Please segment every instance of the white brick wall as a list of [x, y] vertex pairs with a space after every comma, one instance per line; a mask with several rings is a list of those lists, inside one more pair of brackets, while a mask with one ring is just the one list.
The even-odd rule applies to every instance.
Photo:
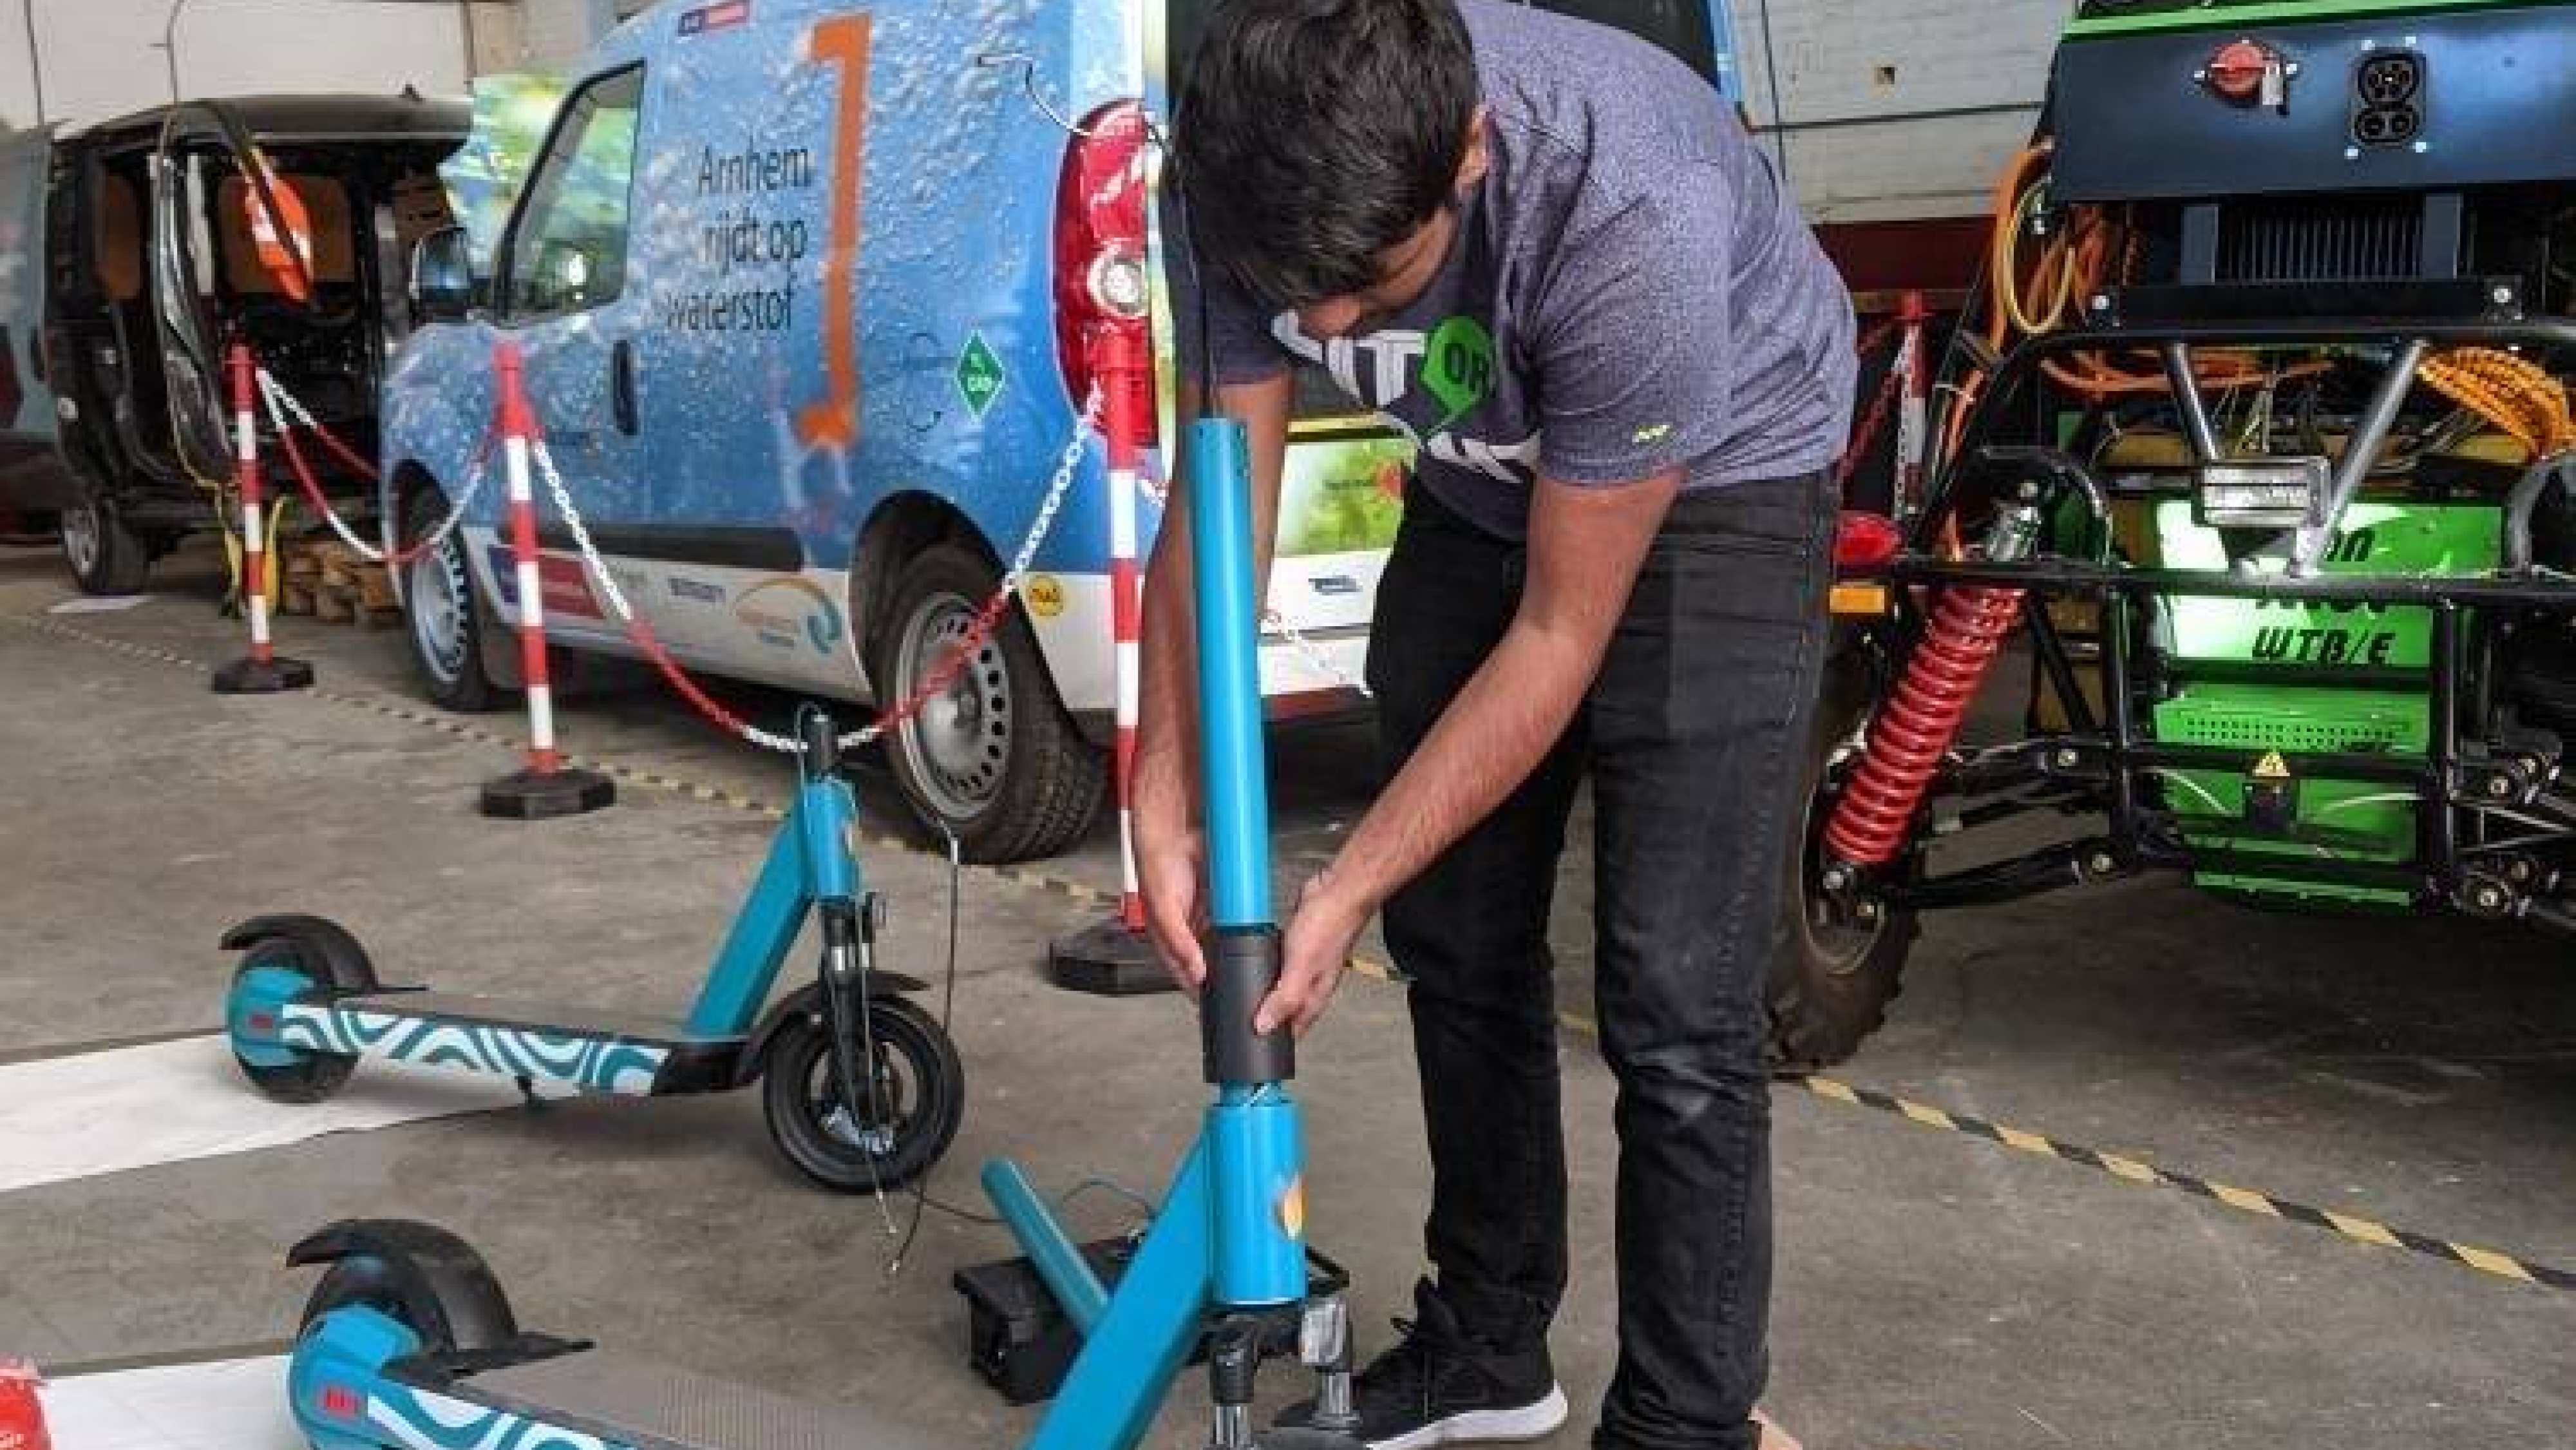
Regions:
[[[1766, 144], [1785, 148], [1789, 174], [1804, 205], [1816, 219], [1828, 223], [1982, 213], [1996, 175], [2030, 134], [2037, 111], [1923, 118], [1923, 113], [2037, 104], [2043, 96], [2054, 43], [2073, 8], [2069, 0], [1730, 0], [1748, 108], [1761, 128], [1775, 124], [1771, 61], [1776, 61], [1779, 133], [1765, 133]], [[1767, 7], [1770, 43], [1767, 62], [1763, 27]], [[1817, 126], [1863, 119], [1872, 124]]]
[[[412, 84], [426, 94], [462, 94], [466, 70], [464, 27], [459, 6], [451, 3], [355, 3], [351, 0], [188, 0], [176, 27], [180, 89], [189, 96], [284, 91], [393, 92]], [[170, 101], [169, 60], [161, 44], [171, 0], [33, 0], [47, 118], [84, 124]], [[19, 0], [0, 0], [0, 121], [22, 126], [36, 119], [29, 43]]]

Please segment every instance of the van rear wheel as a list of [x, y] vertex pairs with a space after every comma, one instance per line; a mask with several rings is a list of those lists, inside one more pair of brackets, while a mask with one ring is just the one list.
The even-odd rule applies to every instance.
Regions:
[[987, 864], [1052, 856], [1070, 847], [1087, 830], [1105, 790], [1105, 754], [1082, 737], [1063, 707], [1033, 634], [1021, 611], [1012, 607], [988, 636], [968, 647], [977, 614], [999, 585], [997, 571], [977, 551], [943, 543], [925, 550], [902, 566], [869, 670], [881, 703], [903, 702], [966, 647], [966, 666], [891, 732], [886, 744], [896, 779], [918, 813], [956, 835], [966, 859]]

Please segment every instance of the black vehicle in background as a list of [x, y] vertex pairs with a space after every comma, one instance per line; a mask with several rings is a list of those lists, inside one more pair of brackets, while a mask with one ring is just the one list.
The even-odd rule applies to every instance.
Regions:
[[[107, 594], [140, 588], [152, 562], [192, 531], [229, 528], [233, 457], [224, 350], [238, 339], [332, 431], [362, 455], [374, 455], [377, 386], [383, 360], [412, 323], [403, 286], [411, 244], [451, 221], [436, 168], [467, 136], [468, 106], [407, 96], [281, 96], [199, 101], [139, 113], [67, 136], [41, 129], [0, 139], [0, 511], [58, 512], [65, 560], [83, 590]], [[307, 449], [327, 491], [365, 506], [373, 492], [317, 449]]]

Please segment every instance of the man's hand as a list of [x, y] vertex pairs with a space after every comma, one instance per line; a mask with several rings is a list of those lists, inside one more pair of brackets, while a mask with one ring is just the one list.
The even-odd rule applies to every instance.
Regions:
[[1354, 942], [1370, 916], [1369, 908], [1334, 888], [1331, 871], [1320, 872], [1306, 883], [1283, 939], [1281, 976], [1255, 1015], [1255, 1030], [1267, 1034], [1285, 1025], [1301, 1038], [1323, 1014], [1343, 978]]
[[1195, 997], [1207, 973], [1200, 937], [1206, 919], [1202, 888], [1206, 854], [1202, 834], [1188, 824], [1185, 812], [1140, 812], [1135, 821], [1139, 884], [1145, 911], [1148, 937], [1162, 966], [1184, 990]]

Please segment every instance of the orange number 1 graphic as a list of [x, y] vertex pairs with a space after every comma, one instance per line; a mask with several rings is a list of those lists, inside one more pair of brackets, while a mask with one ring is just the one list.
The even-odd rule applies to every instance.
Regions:
[[858, 383], [856, 349], [856, 268], [862, 225], [861, 209], [871, 25], [868, 13], [838, 15], [817, 23], [808, 35], [808, 58], [838, 67], [828, 244], [822, 275], [824, 306], [822, 324], [827, 396], [799, 411], [795, 433], [805, 446], [847, 449], [858, 440]]

